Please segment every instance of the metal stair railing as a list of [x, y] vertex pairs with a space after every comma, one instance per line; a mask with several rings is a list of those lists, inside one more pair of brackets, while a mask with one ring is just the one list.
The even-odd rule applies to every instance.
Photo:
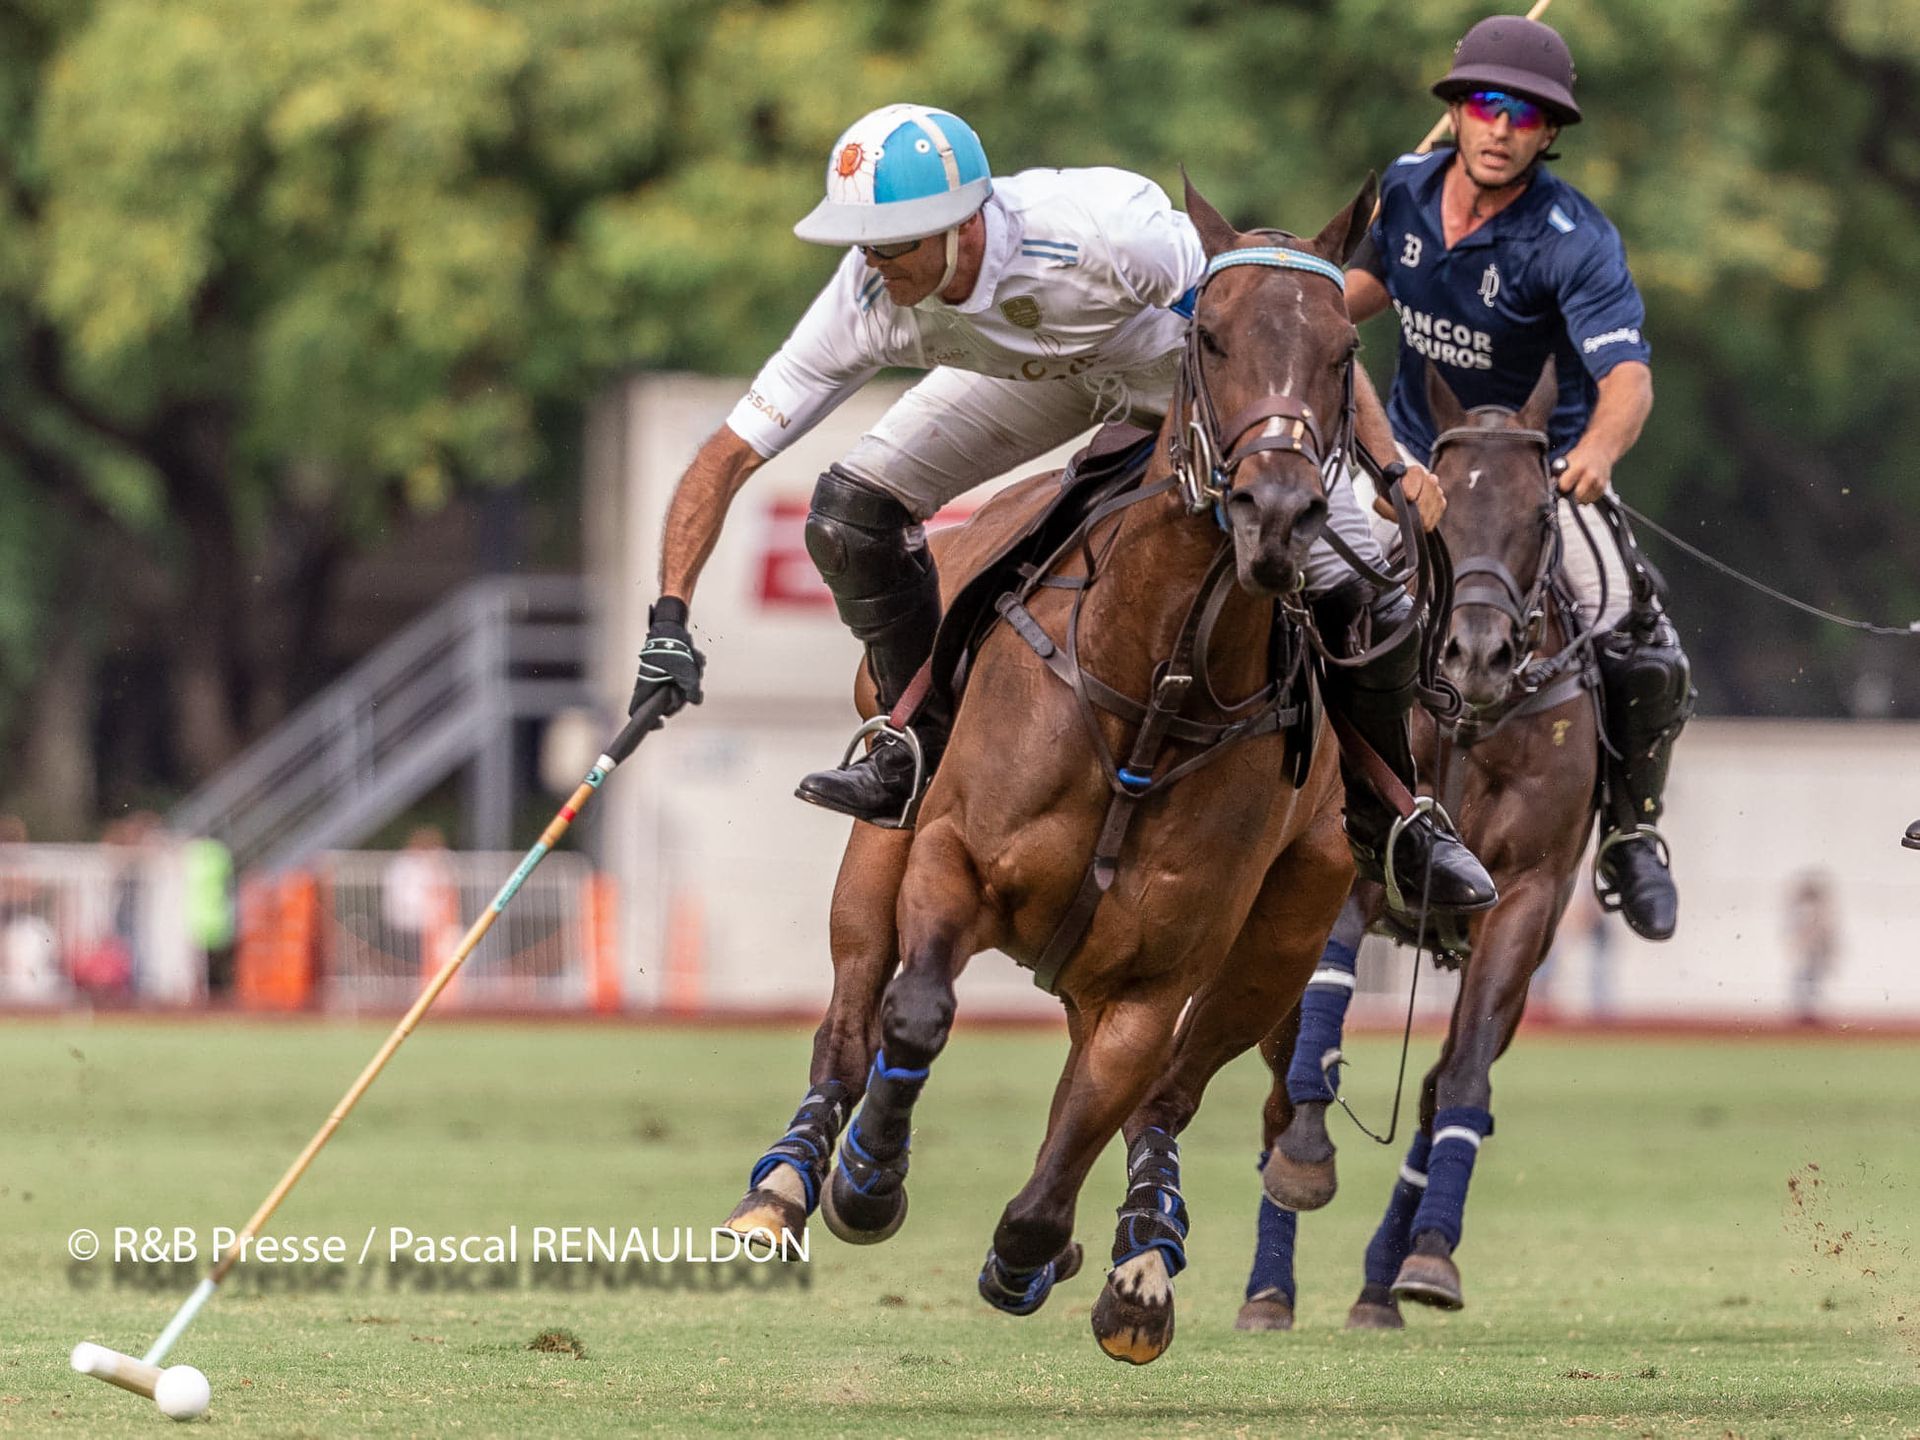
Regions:
[[[328, 687], [176, 808], [168, 822], [176, 834], [212, 836], [229, 846], [239, 867], [289, 868], [320, 851], [355, 846], [461, 765], [509, 742], [511, 721], [593, 702], [585, 676], [587, 650], [585, 586], [576, 576], [496, 577], [469, 584], [412, 623]], [[528, 674], [558, 668], [562, 675]]]

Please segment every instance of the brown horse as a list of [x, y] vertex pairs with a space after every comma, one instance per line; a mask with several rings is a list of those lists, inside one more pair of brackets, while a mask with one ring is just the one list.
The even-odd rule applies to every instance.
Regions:
[[[1247, 702], [1219, 698], [1273, 693], [1277, 600], [1298, 590], [1304, 556], [1326, 519], [1320, 415], [1338, 452], [1350, 421], [1354, 336], [1337, 270], [1361, 240], [1373, 208], [1372, 178], [1314, 239], [1232, 229], [1189, 185], [1186, 205], [1209, 258], [1180, 389], [1134, 504], [1112, 510], [1028, 598], [1029, 610], [988, 634], [972, 662], [949, 748], [910, 834], [855, 824], [835, 892], [831, 935], [835, 974], [832, 1006], [816, 1037], [811, 1089], [786, 1136], [756, 1164], [733, 1228], [796, 1231], [818, 1200], [834, 1233], [861, 1244], [887, 1238], [903, 1223], [911, 1109], [950, 1033], [956, 977], [971, 955], [995, 946], [1047, 972], [1066, 1007], [1070, 1045], [1033, 1175], [1001, 1216], [979, 1281], [983, 1297], [1009, 1313], [1030, 1314], [1081, 1261], [1072, 1237], [1077, 1193], [1098, 1154], [1169, 1070], [1182, 1008], [1196, 1001], [1182, 1037], [1187, 1092], [1196, 1100], [1210, 1070], [1253, 1044], [1296, 1003], [1352, 877], [1331, 742], [1300, 756], [1278, 728], [1254, 726], [1210, 753], [1197, 737], [1247, 725]], [[1172, 1133], [1134, 1124], [1114, 1276], [1094, 1315], [1095, 1336], [1113, 1356], [1144, 1364], [1172, 1340], [1171, 1277], [1184, 1262], [1185, 1218]], [[965, 572], [1036, 508], [1052, 477], [1015, 487], [985, 507], [939, 559], [943, 575]], [[1088, 690], [1149, 698], [1162, 721], [1127, 723]], [[1086, 864], [1111, 838], [1112, 817], [1130, 805], [1135, 819], [1105, 872]], [[1165, 662], [1185, 652], [1194, 662], [1191, 686]], [[1232, 1024], [1209, 1017], [1231, 993]], [[1192, 493], [1195, 470], [1218, 497]], [[1208, 639], [1191, 655], [1196, 615]]]
[[[1349, 1315], [1349, 1328], [1401, 1328], [1400, 1299], [1456, 1309], [1464, 1302], [1454, 1260], [1474, 1156], [1492, 1127], [1490, 1069], [1515, 1036], [1533, 972], [1544, 960], [1573, 887], [1595, 814], [1599, 737], [1592, 665], [1577, 611], [1556, 587], [1559, 535], [1545, 429], [1557, 392], [1553, 361], [1519, 413], [1486, 406], [1467, 413], [1430, 365], [1427, 395], [1438, 428], [1432, 464], [1449, 500], [1440, 531], [1456, 561], [1456, 592], [1442, 666], [1468, 705], [1463, 719], [1444, 727], [1423, 714], [1415, 728], [1422, 768], [1459, 822], [1462, 836], [1495, 876], [1501, 899], [1460, 933], [1441, 933], [1437, 944], [1465, 967], [1442, 1053], [1422, 1085], [1420, 1125], [1381, 1225], [1367, 1251], [1364, 1289]], [[1379, 886], [1360, 883], [1343, 909], [1294, 1025], [1262, 1046], [1276, 1079], [1268, 1105], [1261, 1235], [1240, 1328], [1285, 1329], [1292, 1325], [1295, 1212], [1324, 1206], [1335, 1192], [1334, 1150], [1326, 1125], [1355, 950], [1386, 908]]]

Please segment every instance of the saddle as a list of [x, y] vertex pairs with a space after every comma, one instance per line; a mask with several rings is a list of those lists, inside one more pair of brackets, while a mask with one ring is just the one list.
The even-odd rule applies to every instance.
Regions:
[[1101, 504], [1138, 487], [1146, 472], [1157, 440], [1156, 433], [1125, 424], [1108, 424], [1068, 461], [1052, 498], [1012, 535], [963, 583], [946, 607], [933, 644], [929, 675], [951, 704], [957, 704], [973, 654], [999, 616], [996, 604], [1002, 595], [1019, 589], [1036, 574], [1038, 566], [1057, 551]]

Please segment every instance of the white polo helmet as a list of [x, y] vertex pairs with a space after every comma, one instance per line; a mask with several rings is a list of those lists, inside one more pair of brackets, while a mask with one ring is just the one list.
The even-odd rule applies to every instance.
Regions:
[[954, 230], [982, 207], [993, 189], [982, 142], [968, 125], [950, 112], [912, 104], [893, 104], [864, 115], [841, 135], [827, 161], [824, 198], [793, 230], [799, 238], [814, 243], [839, 246], [896, 244]]

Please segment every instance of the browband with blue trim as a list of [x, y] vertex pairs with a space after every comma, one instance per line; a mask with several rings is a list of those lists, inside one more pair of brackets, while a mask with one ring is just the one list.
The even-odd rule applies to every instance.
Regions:
[[1259, 247], [1222, 252], [1209, 261], [1205, 277], [1209, 279], [1221, 271], [1236, 266], [1255, 265], [1304, 271], [1320, 275], [1330, 280], [1344, 292], [1345, 286], [1344, 274], [1340, 267], [1320, 257], [1304, 252], [1282, 247]]

